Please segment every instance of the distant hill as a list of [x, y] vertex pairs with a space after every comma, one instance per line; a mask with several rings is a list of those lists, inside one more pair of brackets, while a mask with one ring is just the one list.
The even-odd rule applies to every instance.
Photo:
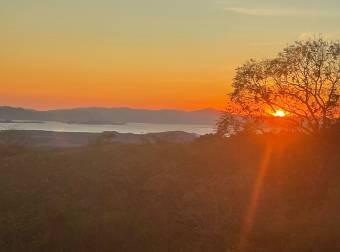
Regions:
[[187, 112], [187, 111], [163, 109], [159, 110], [136, 109], [126, 108], [81, 108], [57, 110], [40, 111], [28, 109], [3, 106], [4, 107], [0, 107], [0, 121], [20, 120], [41, 121], [54, 121], [68, 123], [93, 124], [111, 124], [134, 123], [185, 124], [214, 124], [219, 116], [219, 111], [211, 108]]
[[120, 133], [112, 131], [110, 132], [96, 133], [74, 132], [54, 132], [50, 131], [28, 130], [20, 131], [19, 129], [14, 131], [0, 131], [0, 153], [1, 151], [1, 146], [31, 147], [45, 148], [44, 147], [50, 148], [77, 147], [86, 146], [90, 144], [101, 144], [121, 143], [130, 144], [153, 143], [161, 142], [176, 143], [185, 143], [192, 142], [200, 136], [193, 133], [188, 133], [180, 131], [174, 131], [142, 134]]

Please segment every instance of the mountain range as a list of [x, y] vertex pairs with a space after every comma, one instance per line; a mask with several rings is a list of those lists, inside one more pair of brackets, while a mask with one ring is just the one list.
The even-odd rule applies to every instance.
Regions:
[[97, 107], [85, 108], [63, 109], [41, 111], [30, 109], [2, 106], [0, 109], [0, 121], [5, 122], [9, 122], [18, 120], [33, 121], [53, 121], [67, 123], [92, 124], [114, 124], [137, 123], [177, 124], [215, 124], [220, 114], [221, 113], [217, 110], [209, 108], [200, 110], [190, 111], [186, 111], [166, 109], [155, 110], [145, 109], [119, 108], [95, 108]]

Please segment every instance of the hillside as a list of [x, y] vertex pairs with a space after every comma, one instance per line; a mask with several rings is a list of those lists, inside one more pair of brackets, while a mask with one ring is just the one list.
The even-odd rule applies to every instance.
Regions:
[[219, 116], [219, 111], [212, 109], [206, 109], [188, 112], [187, 111], [173, 110], [150, 110], [142, 109], [120, 108], [82, 108], [59, 110], [54, 110], [40, 111], [20, 108], [6, 107], [0, 107], [0, 120], [26, 120], [49, 121], [53, 121], [69, 123], [103, 124], [139, 123], [180, 124], [214, 124]]
[[[248, 252], [319, 252], [340, 252], [340, 200], [340, 170], [339, 129], [318, 139], [288, 134], [276, 134], [259, 136], [241, 135], [224, 140], [214, 136], [204, 136], [191, 143], [102, 144], [79, 148], [39, 151], [27, 149], [0, 149], [0, 250], [4, 252], [49, 251], [104, 251], [162, 252], [175, 251], [212, 251], [217, 252], [236, 251], [242, 240]], [[256, 204], [251, 203], [255, 194]]]
[[7, 131], [0, 131], [0, 146], [2, 145], [35, 148], [60, 148], [79, 147], [97, 144], [123, 143], [128, 144], [154, 143], [161, 142], [183, 143], [187, 142], [191, 142], [199, 136], [195, 134], [178, 131], [161, 132], [157, 133], [137, 134], [127, 133], [109, 132], [97, 133], [75, 132], [54, 132], [50, 131], [28, 130], [21, 131], [19, 130], [11, 130]]

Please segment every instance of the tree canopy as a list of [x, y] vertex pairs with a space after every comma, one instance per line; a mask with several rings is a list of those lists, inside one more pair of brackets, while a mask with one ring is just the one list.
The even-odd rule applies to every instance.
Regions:
[[[340, 86], [340, 45], [339, 41], [327, 41], [321, 37], [302, 41], [297, 41], [293, 44], [286, 47], [274, 59], [256, 60], [250, 60], [240, 67], [236, 69], [236, 74], [232, 82], [233, 92], [228, 95], [228, 106], [218, 125], [219, 132], [226, 132], [233, 121], [233, 127], [239, 127], [244, 128], [246, 124], [256, 123], [258, 127], [260, 121], [271, 120], [275, 114], [286, 115], [282, 120], [289, 124], [289, 128], [295, 130], [313, 134], [319, 132], [333, 124], [338, 120], [340, 112], [339, 106]], [[235, 121], [235, 114], [239, 117]]]

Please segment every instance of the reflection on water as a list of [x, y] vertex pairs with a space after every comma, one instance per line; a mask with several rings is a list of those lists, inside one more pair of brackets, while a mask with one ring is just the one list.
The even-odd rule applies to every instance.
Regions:
[[123, 125], [109, 125], [101, 124], [103, 125], [91, 124], [69, 124], [65, 123], [55, 122], [47, 121], [49, 122], [20, 122], [4, 123], [0, 123], [0, 130], [42, 130], [46, 131], [67, 132], [81, 132], [98, 133], [106, 131], [116, 131], [120, 133], [132, 133], [139, 134], [160, 132], [173, 131], [182, 131], [190, 133], [195, 133], [201, 135], [212, 133], [214, 130], [214, 126], [212, 125], [179, 124], [160, 124], [138, 123], [127, 123]]

